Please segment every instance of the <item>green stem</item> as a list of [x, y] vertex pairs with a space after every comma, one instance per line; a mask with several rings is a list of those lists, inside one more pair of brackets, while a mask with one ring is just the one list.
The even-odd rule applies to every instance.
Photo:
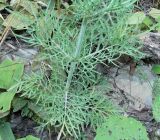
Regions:
[[[64, 90], [65, 94], [64, 98], [65, 102], [65, 113], [63, 125], [61, 129], [61, 130], [58, 135], [57, 140], [59, 140], [62, 134], [64, 128], [66, 113], [67, 115], [67, 108], [68, 96], [69, 90], [71, 83], [76, 67], [76, 66], [78, 62], [74, 62], [74, 60], [71, 64], [69, 73], [67, 79], [66, 85]], [[85, 33], [86, 25], [85, 21], [83, 20], [80, 31], [77, 42], [76, 47], [74, 58], [75, 61], [79, 56], [81, 51], [83, 39]]]

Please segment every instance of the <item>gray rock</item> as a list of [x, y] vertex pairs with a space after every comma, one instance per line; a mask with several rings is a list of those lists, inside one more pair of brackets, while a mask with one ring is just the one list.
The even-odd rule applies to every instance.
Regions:
[[140, 39], [143, 43], [144, 44], [142, 50], [143, 48], [143, 50], [147, 55], [144, 57], [152, 57], [154, 59], [159, 59], [160, 57], [160, 33], [150, 33], [152, 32], [145, 34], [141, 36], [140, 35]]
[[119, 75], [115, 77], [115, 82], [118, 89], [123, 90], [125, 95], [131, 100], [133, 101], [130, 105], [130, 107], [134, 108], [135, 110], [139, 110], [139, 111], [146, 107], [149, 108], [152, 106], [152, 86], [155, 79], [155, 77], [151, 72], [151, 67], [146, 66], [142, 66], [137, 68], [133, 76], [129, 75], [129, 69], [127, 66], [125, 69], [121, 69], [119, 72]]
[[14, 55], [20, 58], [24, 59], [31, 60], [38, 54], [38, 50], [33, 48], [34, 49], [28, 49], [22, 48], [24, 49], [20, 49], [14, 53]]
[[160, 137], [160, 129], [157, 129], [155, 133], [155, 136]]

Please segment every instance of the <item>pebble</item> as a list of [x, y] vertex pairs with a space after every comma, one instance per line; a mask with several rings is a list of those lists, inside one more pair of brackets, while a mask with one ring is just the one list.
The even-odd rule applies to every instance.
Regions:
[[160, 137], [160, 129], [157, 129], [155, 132], [155, 136]]

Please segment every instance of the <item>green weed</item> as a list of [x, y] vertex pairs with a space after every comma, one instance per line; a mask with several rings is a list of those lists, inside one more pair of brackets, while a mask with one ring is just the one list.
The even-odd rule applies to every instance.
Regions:
[[100, 63], [105, 64], [104, 62], [113, 63], [123, 54], [129, 55], [137, 59], [141, 58], [142, 54], [136, 46], [138, 42], [136, 36], [136, 29], [126, 24], [125, 22], [132, 11], [134, 1], [132, 0], [119, 1], [115, 0], [107, 1], [97, 0], [89, 1], [76, 0], [65, 9], [60, 9], [60, 11], [47, 9], [44, 14], [37, 18], [35, 24], [28, 29], [29, 37], [21, 37], [32, 46], [40, 47], [41, 53], [41, 69], [38, 71], [24, 77], [23, 81], [19, 84], [19, 89], [23, 92], [22, 96], [32, 99], [40, 108], [39, 110], [46, 125], [51, 125], [57, 128], [59, 131], [57, 139], [58, 140], [63, 136], [70, 135], [76, 138], [78, 138], [85, 125], [95, 128], [104, 122], [107, 115], [117, 113], [118, 111], [107, 98], [104, 94], [96, 90], [96, 86], [100, 80], [101, 74], [96, 71], [96, 65]]

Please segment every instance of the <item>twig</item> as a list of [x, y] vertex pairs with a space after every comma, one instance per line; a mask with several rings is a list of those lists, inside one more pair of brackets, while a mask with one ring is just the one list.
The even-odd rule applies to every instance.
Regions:
[[57, 140], [60, 140], [64, 127], [64, 122], [59, 133], [57, 137]]
[[11, 44], [6, 42], [4, 43], [9, 47], [14, 50], [16, 50], [18, 49]]
[[0, 42], [0, 47], [1, 49], [2, 45], [6, 38], [9, 32], [10, 28], [11, 27], [6, 27], [3, 33], [2, 34], [2, 38]]

